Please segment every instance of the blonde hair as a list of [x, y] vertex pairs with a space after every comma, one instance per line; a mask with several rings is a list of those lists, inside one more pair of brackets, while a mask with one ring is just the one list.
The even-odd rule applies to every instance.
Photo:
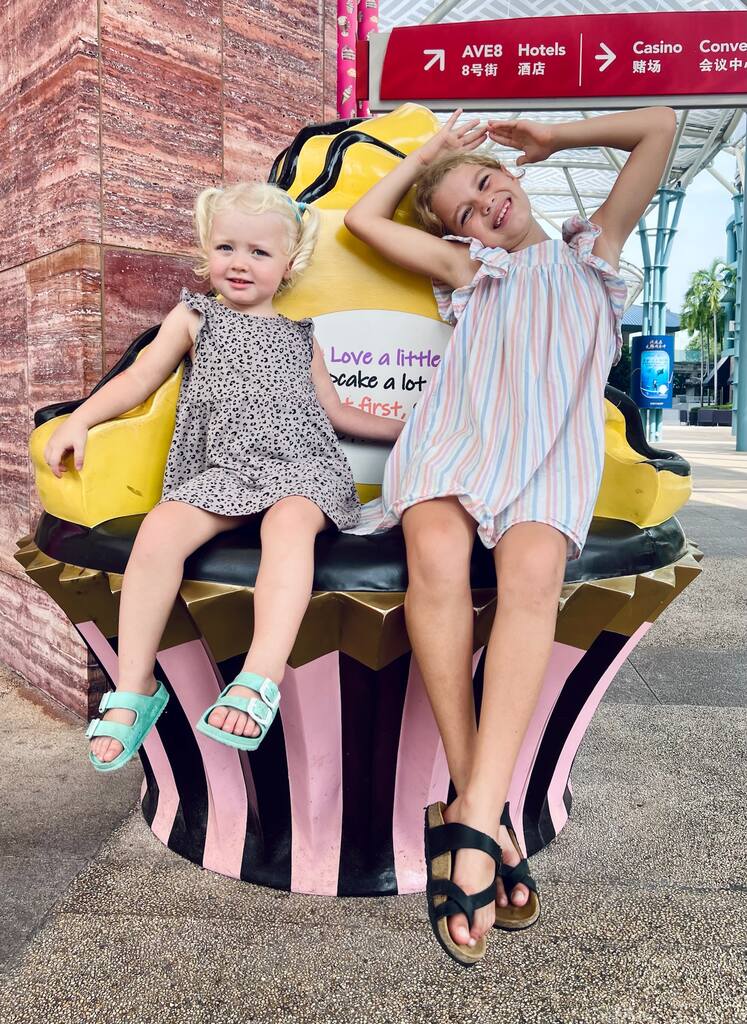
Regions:
[[319, 233], [320, 216], [318, 211], [312, 206], [297, 202], [284, 191], [276, 186], [260, 182], [235, 184], [222, 188], [209, 188], [202, 191], [197, 198], [194, 210], [195, 227], [200, 253], [195, 269], [196, 275], [203, 278], [208, 277], [209, 246], [214, 218], [217, 214], [233, 209], [251, 215], [273, 213], [281, 216], [286, 223], [288, 234], [288, 258], [291, 269], [290, 277], [281, 282], [278, 292], [292, 286], [300, 275], [310, 264]]
[[464, 153], [453, 153], [425, 167], [417, 179], [415, 187], [414, 209], [418, 220], [423, 228], [429, 233], [440, 236], [448, 232], [448, 228], [433, 210], [432, 205], [434, 194], [446, 175], [455, 168], [465, 164], [480, 166], [502, 171], [512, 177], [521, 176], [512, 174], [502, 162], [486, 154]]

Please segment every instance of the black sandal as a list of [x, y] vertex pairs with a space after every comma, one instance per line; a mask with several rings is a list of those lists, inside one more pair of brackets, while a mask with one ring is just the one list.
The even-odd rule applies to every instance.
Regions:
[[[487, 905], [496, 900], [496, 882], [501, 863], [501, 848], [489, 835], [459, 823], [445, 823], [443, 816], [445, 804], [438, 802], [427, 807], [425, 814], [425, 855], [427, 870], [427, 899], [429, 919], [434, 935], [445, 952], [464, 967], [472, 967], [485, 956], [486, 944], [484, 936], [473, 946], [462, 946], [454, 942], [448, 930], [446, 918], [455, 914], [464, 913], [471, 929], [475, 910]], [[473, 895], [467, 894], [451, 880], [452, 853], [462, 849], [477, 849], [492, 857], [496, 865], [496, 872], [492, 883], [481, 892]]]
[[[507, 805], [505, 805], [500, 824], [506, 827], [510, 839], [521, 860], [516, 866], [502, 864], [499, 871], [509, 903], [506, 907], [496, 906], [496, 919], [493, 927], [503, 930], [510, 931], [524, 930], [534, 925], [540, 917], [540, 904], [538, 887], [529, 870], [528, 862], [523, 854], [512, 826]], [[526, 904], [522, 906], [513, 905], [510, 901], [510, 895], [517, 884], [524, 884], [529, 891], [529, 897]]]

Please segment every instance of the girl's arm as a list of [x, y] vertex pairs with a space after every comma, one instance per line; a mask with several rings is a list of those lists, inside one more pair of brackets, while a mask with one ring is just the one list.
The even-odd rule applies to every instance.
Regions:
[[312, 378], [318, 399], [336, 431], [343, 434], [371, 440], [386, 441], [395, 441], [404, 427], [404, 421], [397, 419], [374, 415], [342, 403], [329, 375], [320, 346], [314, 338], [314, 351], [311, 367]]
[[666, 107], [649, 107], [560, 124], [539, 124], [529, 121], [488, 121], [489, 135], [493, 140], [525, 151], [516, 164], [534, 163], [560, 150], [593, 146], [604, 146], [629, 151], [630, 155], [619, 174], [607, 199], [590, 218], [604, 230], [594, 247], [594, 252], [616, 265], [625, 240], [637, 224], [659, 185], [676, 129], [676, 119], [673, 109]]
[[80, 405], [52, 434], [45, 449], [44, 457], [52, 472], [58, 477], [67, 470], [62, 461], [68, 452], [74, 452], [74, 465], [77, 471], [82, 469], [88, 430], [94, 425], [114, 418], [136, 407], [154, 392], [175, 368], [192, 346], [199, 319], [198, 315], [181, 302], [165, 318], [156, 336], [134, 363], [107, 383]]
[[475, 271], [466, 246], [446, 241], [422, 230], [394, 222], [392, 218], [400, 201], [415, 182], [425, 166], [449, 152], [473, 150], [485, 140], [488, 131], [475, 119], [457, 128], [456, 122], [463, 111], [457, 110], [441, 130], [417, 150], [412, 153], [360, 198], [346, 214], [344, 220], [346, 227], [355, 235], [392, 262], [410, 271], [437, 278], [455, 288], [471, 281]]

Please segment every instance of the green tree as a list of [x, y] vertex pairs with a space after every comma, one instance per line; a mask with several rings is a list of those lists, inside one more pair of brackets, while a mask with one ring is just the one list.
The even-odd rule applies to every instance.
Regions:
[[700, 358], [701, 351], [703, 344], [703, 340], [701, 337], [699, 332], [690, 333], [689, 339], [686, 347], [686, 351], [691, 354]]
[[[723, 335], [723, 315], [722, 302], [731, 284], [732, 269], [719, 259], [714, 259], [710, 267], [699, 270], [692, 275], [690, 284], [684, 298], [681, 319], [682, 326], [698, 338], [701, 359], [700, 382], [700, 401], [703, 405], [703, 389], [704, 381], [710, 370], [710, 353], [712, 347], [714, 369], [718, 363], [718, 344]], [[714, 395], [716, 391], [716, 379], [714, 373]], [[688, 348], [694, 347], [692, 340]]]

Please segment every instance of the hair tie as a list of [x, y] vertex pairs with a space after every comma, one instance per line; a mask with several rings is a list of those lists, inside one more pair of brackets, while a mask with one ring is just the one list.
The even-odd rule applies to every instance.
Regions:
[[308, 209], [308, 204], [303, 202], [294, 200], [291, 196], [286, 193], [285, 196], [289, 203], [294, 207], [298, 221], [302, 223], [302, 215], [304, 211]]

